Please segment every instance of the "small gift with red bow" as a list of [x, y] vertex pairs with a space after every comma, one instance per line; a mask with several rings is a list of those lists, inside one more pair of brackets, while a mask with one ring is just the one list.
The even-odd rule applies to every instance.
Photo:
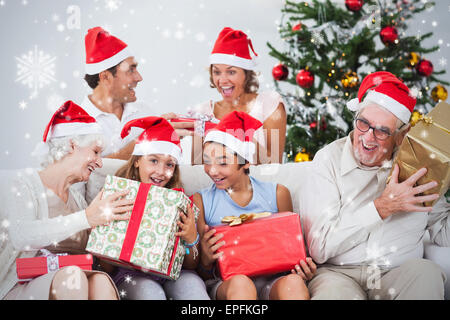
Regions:
[[176, 118], [170, 120], [170, 122], [189, 122], [194, 123], [194, 128], [187, 128], [187, 130], [192, 131], [197, 135], [203, 137], [212, 129], [214, 129], [218, 124], [213, 121], [213, 117], [209, 115], [198, 113], [190, 112], [188, 115], [184, 116], [183, 115]]
[[74, 255], [62, 254], [53, 254], [45, 249], [40, 249], [43, 254], [42, 256], [27, 258], [20, 258], [16, 259], [16, 268], [17, 276], [21, 283], [31, 280], [36, 277], [55, 271], [68, 266], [77, 266], [85, 270], [92, 270], [93, 258], [91, 254]]

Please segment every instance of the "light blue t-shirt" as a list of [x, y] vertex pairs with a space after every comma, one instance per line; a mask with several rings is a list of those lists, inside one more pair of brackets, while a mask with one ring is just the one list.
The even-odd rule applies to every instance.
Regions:
[[244, 213], [248, 213], [269, 212], [274, 213], [278, 212], [276, 195], [277, 185], [276, 183], [260, 181], [250, 176], [249, 176], [253, 191], [253, 195], [251, 200], [248, 205], [241, 207], [232, 200], [227, 190], [217, 189], [215, 184], [208, 188], [202, 189], [199, 193], [201, 194], [203, 202], [205, 219], [206, 224], [210, 226], [215, 226], [221, 224], [221, 219], [225, 216], [238, 216]]

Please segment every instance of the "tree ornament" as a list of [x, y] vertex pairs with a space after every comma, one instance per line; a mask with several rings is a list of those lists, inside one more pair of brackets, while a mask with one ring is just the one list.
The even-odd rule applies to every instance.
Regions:
[[411, 114], [410, 122], [411, 126], [413, 126], [421, 119], [422, 115], [421, 113], [417, 111], [413, 111], [412, 116]]
[[305, 149], [302, 149], [302, 151], [298, 153], [297, 154], [295, 157], [295, 162], [301, 162], [310, 161], [310, 159], [309, 154], [305, 152]]
[[345, 3], [345, 7], [346, 5], [347, 9], [353, 12], [357, 12], [361, 10], [362, 6], [364, 5], [364, 1], [362, 0], [346, 0]]
[[359, 85], [359, 80], [356, 72], [352, 71], [348, 71], [341, 79], [341, 82], [344, 88], [353, 88]]
[[286, 80], [288, 76], [289, 72], [288, 68], [284, 65], [280, 63], [281, 64], [276, 65], [272, 70], [272, 74], [274, 79], [278, 81]]
[[317, 126], [317, 122], [315, 121], [314, 121], [309, 124], [310, 129], [315, 129]]
[[431, 94], [433, 101], [437, 102], [446, 100], [448, 96], [448, 93], [445, 87], [439, 84], [437, 86], [432, 89]]
[[410, 52], [408, 56], [407, 67], [412, 69], [413, 67], [414, 69], [420, 60], [420, 56], [417, 53], [413, 52]]
[[302, 25], [303, 24], [299, 23], [297, 24], [293, 26], [292, 25], [292, 30], [293, 32], [298, 31], [300, 31], [302, 29]]
[[313, 85], [314, 81], [314, 74], [311, 72], [305, 69], [303, 69], [299, 71], [296, 76], [296, 81], [299, 86], [303, 88], [309, 88]]
[[426, 77], [430, 76], [433, 72], [433, 65], [429, 60], [423, 59], [419, 61], [420, 62], [416, 65], [416, 69], [419, 74]]
[[390, 45], [395, 43], [398, 38], [398, 32], [396, 28], [392, 26], [387, 26], [383, 28], [382, 28], [379, 34], [382, 42], [386, 45]]

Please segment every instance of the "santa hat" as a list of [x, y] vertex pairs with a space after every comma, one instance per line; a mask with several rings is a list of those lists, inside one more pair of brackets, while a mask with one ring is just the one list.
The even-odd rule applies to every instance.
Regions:
[[404, 123], [408, 123], [412, 112], [416, 103], [416, 99], [412, 96], [408, 87], [399, 79], [391, 73], [383, 71], [372, 73], [365, 77], [360, 86], [357, 98], [350, 100], [347, 104], [347, 108], [353, 111], [359, 110], [362, 104], [364, 95], [368, 92], [363, 101], [370, 101], [382, 106], [392, 113]]
[[256, 147], [252, 140], [255, 131], [262, 126], [262, 123], [245, 112], [237, 111], [232, 111], [222, 119], [216, 127], [208, 132], [203, 143], [210, 142], [216, 142], [224, 145], [235, 152], [242, 157], [250, 162], [253, 162], [253, 158], [256, 151]]
[[248, 70], [254, 70], [256, 64], [255, 59], [250, 56], [249, 45], [256, 57], [257, 55], [253, 48], [252, 43], [245, 33], [240, 30], [235, 30], [226, 26], [220, 33], [216, 41], [210, 57], [210, 64], [224, 64], [239, 67]]
[[43, 139], [44, 144], [48, 139], [73, 135], [96, 134], [102, 134], [101, 126], [96, 122], [95, 118], [91, 117], [85, 110], [73, 102], [71, 101], [67, 101], [54, 113], [44, 132]]
[[92, 75], [97, 74], [114, 66], [120, 63], [120, 62], [133, 55], [130, 51], [126, 43], [112, 35], [111, 35], [101, 27], [96, 27], [88, 30], [88, 32], [85, 37], [86, 61], [85, 69], [87, 74]]
[[137, 127], [145, 129], [140, 135], [137, 140], [132, 154], [135, 155], [164, 154], [170, 155], [176, 159], [179, 164], [182, 158], [182, 150], [180, 144], [180, 140], [174, 129], [166, 119], [159, 117], [146, 117], [132, 120], [125, 124], [122, 130], [121, 135], [122, 139], [126, 137], [130, 132], [132, 127]]

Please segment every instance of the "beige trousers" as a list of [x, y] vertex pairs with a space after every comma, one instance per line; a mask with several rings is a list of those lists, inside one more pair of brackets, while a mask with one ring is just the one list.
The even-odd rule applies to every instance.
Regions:
[[438, 265], [429, 260], [423, 259], [414, 259], [406, 262], [398, 267], [387, 269], [381, 269], [380, 267], [368, 265], [356, 266], [338, 266], [324, 265], [318, 268], [316, 275], [309, 283], [308, 286], [312, 300], [365, 300], [369, 299], [380, 300], [444, 300], [444, 284], [446, 280], [446, 276]]

